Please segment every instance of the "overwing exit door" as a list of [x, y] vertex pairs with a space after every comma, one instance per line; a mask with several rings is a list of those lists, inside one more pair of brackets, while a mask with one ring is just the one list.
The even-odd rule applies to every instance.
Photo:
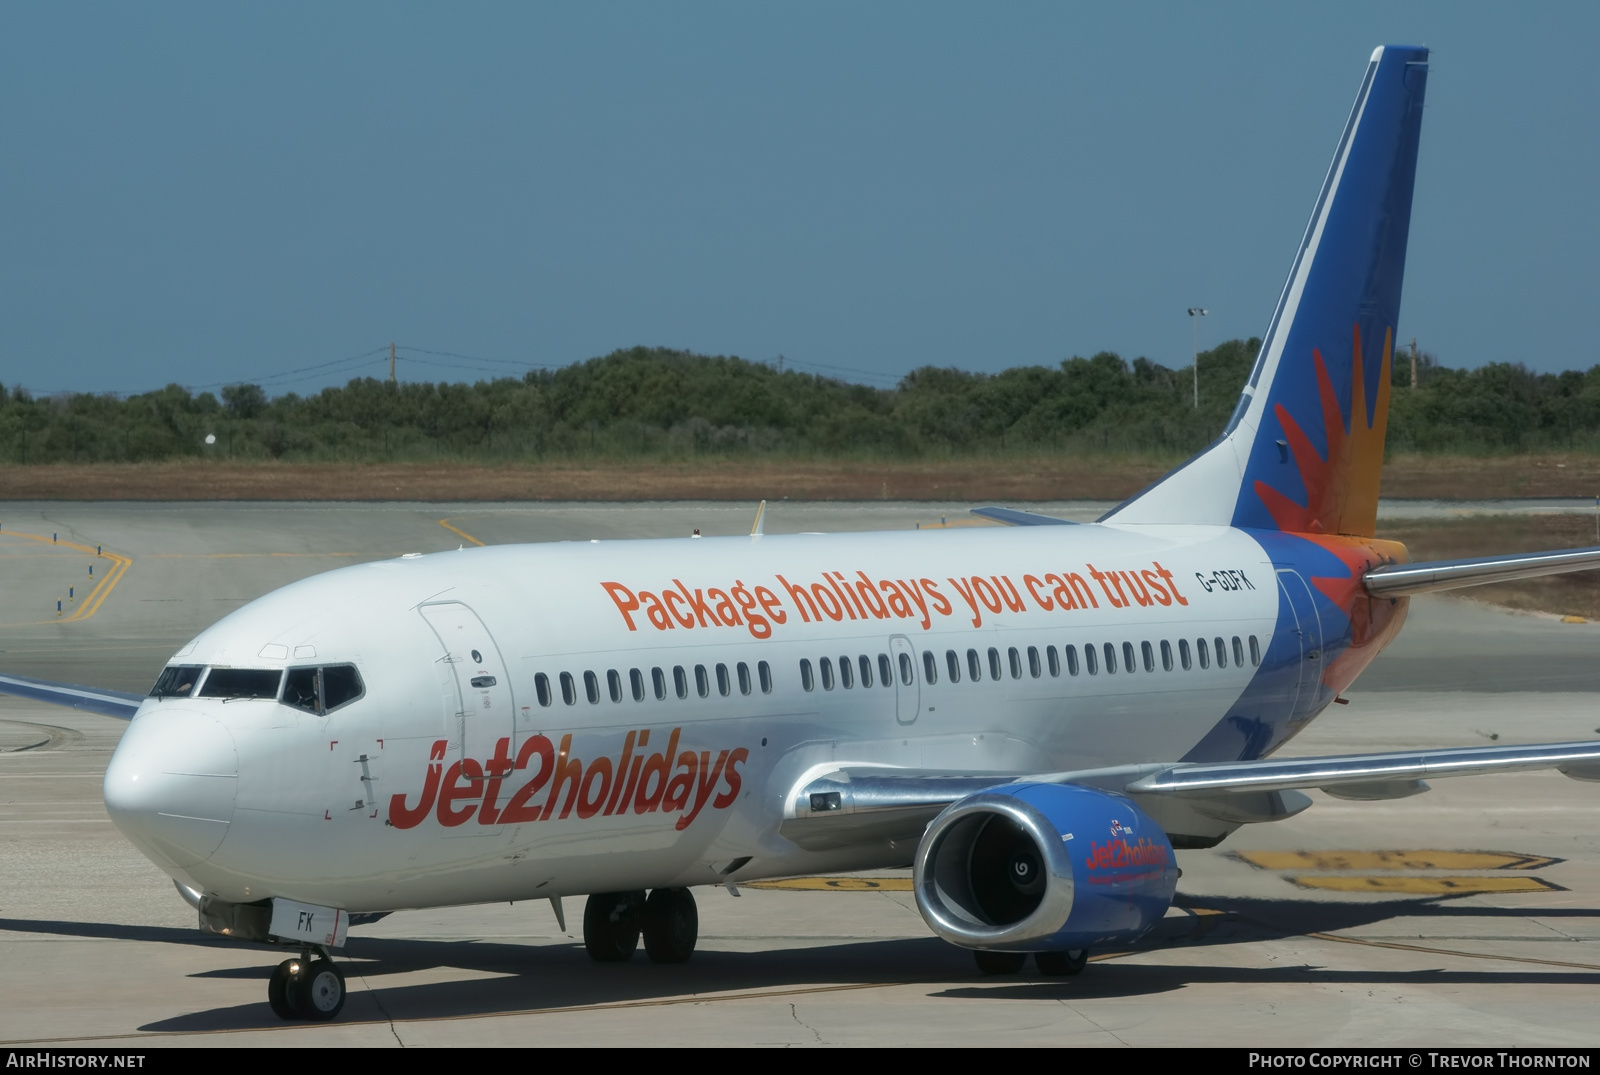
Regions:
[[424, 605], [419, 610], [440, 641], [443, 651], [440, 659], [450, 670], [445, 682], [454, 684], [454, 695], [445, 692], [447, 715], [453, 752], [457, 758], [472, 758], [484, 763], [492, 756], [497, 739], [513, 736], [515, 702], [500, 652], [483, 623], [469, 607], [457, 601]]

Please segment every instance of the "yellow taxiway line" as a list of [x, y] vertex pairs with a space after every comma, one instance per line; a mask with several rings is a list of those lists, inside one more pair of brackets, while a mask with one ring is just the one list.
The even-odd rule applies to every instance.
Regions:
[[89, 619], [96, 613], [131, 565], [132, 558], [77, 543], [14, 530], [0, 531], [0, 536], [14, 536], [54, 546], [73, 549], [112, 561], [111, 569], [105, 572], [79, 606], [72, 613], [57, 620], [35, 621], [39, 623], [80, 621]]
[[451, 524], [450, 519], [442, 519], [437, 522], [441, 526], [473, 544], [481, 547], [487, 544], [455, 526]]

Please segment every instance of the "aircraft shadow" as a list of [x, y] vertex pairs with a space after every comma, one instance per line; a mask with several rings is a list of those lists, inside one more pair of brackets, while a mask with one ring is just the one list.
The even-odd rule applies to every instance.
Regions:
[[43, 934], [90, 939], [128, 940], [217, 947], [233, 943], [222, 938], [200, 932], [194, 927], [182, 928], [124, 924], [0, 918], [0, 931]]
[[[431, 1019], [678, 1002], [694, 995], [826, 991], [913, 984], [943, 987], [929, 995], [956, 999], [1025, 1000], [1153, 995], [1205, 983], [1460, 984], [1596, 984], [1597, 973], [1531, 965], [1526, 969], [1328, 970], [1316, 967], [1244, 967], [1099, 961], [1075, 978], [1043, 978], [1030, 966], [1015, 979], [980, 975], [969, 954], [932, 937], [848, 942], [742, 952], [702, 948], [687, 965], [666, 966], [649, 963], [642, 950], [628, 963], [603, 965], [592, 962], [578, 942], [534, 945], [487, 941], [437, 941], [352, 936], [347, 955], [350, 999], [340, 1023]], [[1180, 899], [1179, 904], [1221, 913], [1170, 918], [1131, 951], [1206, 948], [1373, 925], [1393, 918], [1600, 917], [1600, 910], [1577, 908], [1536, 910], [1450, 905], [1451, 896], [1348, 903], [1320, 900], [1229, 898]], [[148, 1033], [283, 1027], [267, 1009], [264, 1002], [193, 1013], [141, 1026]], [[396, 976], [445, 968], [466, 972], [467, 976], [441, 982], [385, 984]], [[270, 966], [201, 972], [200, 977], [266, 980]]]
[[[353, 934], [342, 965], [349, 978], [350, 998], [340, 1023], [467, 1017], [601, 1006], [672, 1003], [693, 995], [822, 991], [914, 984], [942, 987], [933, 996], [995, 1000], [1157, 994], [1200, 983], [1490, 984], [1494, 983], [1595, 984], [1597, 973], [1529, 964], [1528, 969], [1436, 970], [1325, 970], [1314, 967], [1247, 967], [1099, 960], [1076, 978], [1042, 978], [1031, 965], [1017, 978], [989, 978], [978, 973], [970, 955], [931, 936], [816, 944], [749, 952], [718, 950], [711, 941], [687, 965], [656, 965], [641, 952], [624, 964], [595, 964], [579, 944], [365, 937]], [[1170, 917], [1131, 951], [1214, 948], [1281, 937], [1348, 930], [1399, 918], [1597, 918], [1600, 908], [1503, 908], [1462, 905], [1459, 897], [1369, 901], [1180, 896], [1175, 904], [1196, 914]], [[261, 965], [200, 971], [194, 977], [261, 982], [261, 1001], [180, 1015], [141, 1026], [144, 1032], [191, 1032], [284, 1028], [265, 1005], [265, 981], [286, 950], [260, 945]], [[182, 928], [49, 920], [0, 919], [0, 930], [73, 937], [238, 948], [236, 943]], [[446, 981], [396, 983], [397, 976], [457, 971]]]

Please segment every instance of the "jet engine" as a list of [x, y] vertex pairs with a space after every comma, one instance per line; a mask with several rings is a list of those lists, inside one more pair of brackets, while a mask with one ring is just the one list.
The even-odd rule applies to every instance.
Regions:
[[1082, 786], [1029, 783], [995, 787], [952, 804], [930, 824], [917, 849], [914, 874], [915, 896], [921, 914], [939, 937], [966, 948], [1021, 952], [1072, 950], [1132, 942], [1161, 920], [1174, 895], [1178, 873], [1174, 853], [1165, 833], [1127, 797]]

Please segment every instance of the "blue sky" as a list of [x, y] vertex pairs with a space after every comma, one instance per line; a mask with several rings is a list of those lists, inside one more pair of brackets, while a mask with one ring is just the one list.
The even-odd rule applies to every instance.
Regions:
[[1434, 48], [1400, 334], [1456, 367], [1511, 360], [1550, 370], [1600, 364], [1591, 304], [1600, 287], [1598, 4], [1137, 4], [741, 3], [658, 4], [7, 4], [0, 8], [0, 382], [38, 390], [137, 391], [174, 381], [197, 387], [246, 380], [303, 392], [386, 368], [387, 354], [353, 357], [398, 340], [404, 379], [452, 380], [568, 363], [639, 343], [774, 360], [885, 385], [921, 364], [992, 370], [1106, 350], [1187, 366], [1190, 304], [1209, 307], [1200, 345], [1262, 333], [1372, 47], [1417, 42]]

